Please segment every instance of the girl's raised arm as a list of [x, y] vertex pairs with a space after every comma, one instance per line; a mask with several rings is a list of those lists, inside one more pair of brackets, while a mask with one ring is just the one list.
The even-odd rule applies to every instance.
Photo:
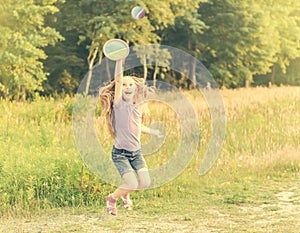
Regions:
[[123, 66], [122, 62], [123, 60], [121, 59], [116, 61], [115, 72], [115, 87], [114, 102], [115, 104], [118, 103], [122, 96], [123, 77]]

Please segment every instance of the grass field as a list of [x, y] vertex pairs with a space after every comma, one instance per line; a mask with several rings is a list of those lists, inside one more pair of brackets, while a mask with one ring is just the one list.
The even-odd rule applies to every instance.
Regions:
[[[34, 101], [23, 103], [0, 101], [0, 232], [222, 232], [298, 232], [300, 225], [300, 87], [274, 87], [272, 88], [253, 88], [221, 91], [225, 104], [227, 121], [226, 139], [220, 155], [214, 167], [204, 176], [199, 176], [198, 171], [211, 134], [209, 113], [204, 100], [193, 91], [185, 93], [193, 105], [198, 115], [201, 127], [201, 136], [199, 146], [193, 160], [181, 175], [160, 188], [136, 192], [131, 195], [136, 207], [128, 213], [119, 206], [119, 215], [114, 218], [105, 213], [105, 196], [115, 188], [104, 183], [94, 174], [86, 168], [76, 148], [72, 127], [72, 99], [57, 100], [38, 98]], [[174, 118], [174, 113], [163, 106], [153, 105], [151, 118], [147, 121], [158, 120], [167, 123], [168, 138], [160, 151], [146, 157], [150, 167], [155, 167], [171, 156], [171, 151], [175, 151], [174, 144], [178, 138], [177, 120], [169, 121]], [[103, 120], [97, 116], [98, 135], [108, 153], [112, 142], [102, 125]]]

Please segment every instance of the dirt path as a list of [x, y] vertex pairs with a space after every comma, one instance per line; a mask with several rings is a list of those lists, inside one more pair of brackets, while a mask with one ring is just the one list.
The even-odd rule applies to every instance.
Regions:
[[27, 219], [0, 219], [0, 232], [7, 233], [45, 233], [74, 232], [87, 233], [110, 232], [177, 232], [181, 233], [186, 232], [253, 232], [297, 232], [300, 227], [300, 194], [299, 183], [295, 184], [290, 184], [288, 188], [282, 188], [275, 193], [276, 198], [267, 203], [263, 203], [259, 205], [252, 205], [248, 204], [240, 205], [230, 205], [216, 206], [212, 203], [204, 208], [191, 203], [190, 208], [180, 208], [180, 205], [170, 205], [170, 211], [160, 213], [160, 210], [150, 212], [146, 212], [139, 210], [128, 212], [121, 210], [118, 217], [111, 217], [105, 214], [102, 210], [98, 211], [86, 210], [84, 214], [76, 214], [71, 211], [54, 210], [40, 216]]
[[276, 195], [277, 199], [277, 202], [273, 201], [267, 204], [263, 204], [259, 206], [254, 206], [240, 207], [241, 215], [246, 215], [250, 217], [248, 223], [249, 229], [259, 229], [263, 232], [298, 232], [300, 228], [300, 203], [299, 186], [295, 186], [286, 190], [278, 192]]

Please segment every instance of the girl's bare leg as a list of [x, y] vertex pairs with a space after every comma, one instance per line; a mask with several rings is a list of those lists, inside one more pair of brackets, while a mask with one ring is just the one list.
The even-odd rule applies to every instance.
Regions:
[[121, 197], [123, 201], [123, 205], [126, 209], [131, 210], [132, 208], [132, 201], [131, 201], [129, 196], [130, 192], [134, 191], [135, 190], [141, 190], [145, 189], [150, 186], [150, 178], [149, 173], [147, 168], [142, 168], [144, 169], [141, 169], [137, 172], [138, 178], [137, 180], [136, 175], [134, 172], [130, 172], [123, 175], [123, 178], [125, 183], [123, 184], [114, 191], [114, 193], [109, 195], [107, 199], [107, 212], [113, 215], [117, 215], [116, 203], [117, 199]]
[[113, 196], [116, 200], [117, 199], [120, 197], [125, 196], [131, 192], [138, 189], [139, 182], [138, 181], [134, 172], [130, 172], [125, 174], [124, 173], [123, 177], [122, 177], [125, 183], [118, 187], [113, 194]]
[[117, 215], [117, 209], [116, 207], [117, 201], [119, 197], [123, 197], [122, 199], [127, 196], [128, 198], [127, 202], [125, 204], [123, 199], [123, 206], [128, 209], [132, 209], [132, 204], [130, 199], [129, 198], [128, 194], [138, 188], [138, 182], [136, 176], [134, 172], [130, 172], [123, 175], [124, 183], [120, 187], [115, 190], [113, 194], [108, 195], [106, 199], [106, 209], [109, 214], [113, 215]]
[[149, 177], [149, 172], [147, 168], [143, 168], [137, 171], [138, 179], [138, 188], [136, 189], [140, 190], [143, 190], [149, 187], [151, 182], [150, 175]]

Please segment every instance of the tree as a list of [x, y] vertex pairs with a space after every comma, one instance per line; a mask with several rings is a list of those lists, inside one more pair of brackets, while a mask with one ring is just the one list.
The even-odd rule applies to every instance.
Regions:
[[[47, 15], [45, 22], [46, 25], [54, 28], [61, 33], [65, 40], [58, 41], [55, 45], [48, 45], [44, 50], [47, 55], [47, 59], [43, 62], [45, 71], [50, 74], [43, 83], [43, 94], [49, 95], [55, 92], [60, 93], [65, 93], [72, 95], [75, 91], [77, 85], [85, 74], [87, 65], [86, 58], [88, 52], [86, 48], [86, 44], [82, 44], [78, 45], [78, 40], [79, 36], [76, 30], [72, 29], [74, 20], [70, 20], [76, 15], [72, 14], [77, 11], [74, 5], [75, 1], [68, 0], [65, 2], [59, 2], [55, 5], [60, 10], [55, 14]], [[65, 77], [69, 78], [72, 85], [68, 85], [68, 89], [63, 83], [65, 82]]]
[[153, 86], [156, 87], [156, 85], [157, 77], [160, 72], [163, 77], [163, 73], [168, 71], [170, 63], [171, 55], [168, 49], [162, 48], [157, 44], [158, 45], [144, 45], [135, 47], [134, 49], [136, 53], [137, 57], [139, 57], [144, 68], [144, 80], [147, 81], [148, 67], [153, 69]]
[[[275, 83], [276, 69], [279, 66], [284, 75], [287, 69], [291, 62], [300, 57], [300, 2], [297, 0], [278, 0], [276, 1], [271, 1], [272, 5], [270, 16], [273, 21], [273, 26], [275, 32], [273, 36], [278, 38], [278, 50], [275, 56], [276, 62], [273, 66], [272, 70], [271, 81], [273, 83]], [[267, 4], [263, 7], [267, 10]]]
[[[177, 1], [161, 1], [158, 5], [158, 1], [147, 1], [146, 8], [150, 12], [148, 16], [151, 25], [154, 25], [154, 32], [158, 37], [158, 43], [173, 45], [189, 51], [194, 54], [195, 49], [194, 43], [196, 43], [199, 30], [201, 31], [201, 28], [203, 24], [197, 17], [197, 10], [199, 5], [197, 1], [185, 0], [181, 0]], [[161, 49], [158, 47], [145, 45], [136, 48], [137, 55], [140, 59], [144, 67], [144, 79], [147, 80], [148, 68], [153, 69], [153, 80], [155, 85], [158, 74], [162, 78], [166, 77], [164, 73], [168, 71], [169, 60], [171, 59], [170, 53], [165, 49]], [[186, 43], [186, 38], [190, 38], [190, 47], [188, 50], [186, 47], [188, 43]], [[158, 67], [163, 64], [166, 67]], [[146, 64], [153, 63], [153, 66]]]
[[148, 20], [133, 20], [131, 16], [132, 1], [122, 0], [114, 2], [94, 0], [83, 0], [79, 1], [72, 1], [73, 9], [72, 13], [67, 15], [68, 18], [72, 19], [73, 24], [69, 29], [76, 30], [79, 36], [78, 44], [87, 44], [88, 54], [87, 58], [88, 66], [88, 71], [86, 87], [86, 94], [88, 94], [89, 86], [92, 75], [93, 66], [97, 63], [101, 63], [103, 55], [102, 52], [102, 47], [107, 40], [114, 38], [121, 38], [131, 44], [142, 44], [157, 41], [157, 36], [153, 32], [153, 28]]
[[[200, 48], [201, 46], [199, 38], [203, 35], [204, 31], [207, 27], [203, 21], [201, 21], [200, 16], [197, 12], [197, 7], [194, 12], [188, 11], [187, 10], [183, 16], [180, 16], [175, 19], [175, 24], [171, 26], [167, 29], [167, 35], [164, 39], [164, 43], [171, 45], [184, 50], [191, 55], [196, 58], [200, 55]], [[190, 78], [192, 81], [193, 87], [195, 88], [197, 83], [196, 80], [196, 59], [192, 64], [186, 64]], [[186, 77], [181, 77], [181, 79], [186, 79]]]
[[260, 74], [265, 74], [270, 71], [270, 68], [275, 61], [275, 55], [277, 51], [277, 40], [273, 38], [274, 30], [271, 26], [273, 22], [266, 10], [261, 7], [262, 1], [245, 0], [241, 2], [239, 1], [227, 0], [223, 1], [217, 0], [210, 0], [209, 2], [201, 4], [199, 12], [204, 22], [209, 28], [200, 39], [204, 47], [202, 48], [203, 52], [201, 56], [207, 66], [214, 76], [223, 86], [232, 87], [246, 85], [252, 82], [253, 75]]
[[[119, 0], [113, 2], [96, 0], [81, 0], [73, 4], [78, 6], [74, 12], [76, 12], [76, 21], [73, 20], [74, 29], [77, 30], [80, 36], [79, 43], [87, 43], [89, 52], [88, 58], [89, 70], [87, 78], [86, 93], [89, 88], [89, 85], [92, 74], [92, 69], [96, 62], [102, 63], [102, 47], [107, 40], [114, 38], [120, 38], [126, 41], [131, 45], [139, 45], [152, 43], [157, 44], [160, 42], [164, 29], [174, 23], [176, 16], [184, 15], [184, 13], [188, 10], [194, 9], [198, 4], [197, 2], [190, 0], [170, 0], [160, 1], [156, 0], [146, 1]], [[142, 20], [134, 20], [131, 16], [131, 10], [135, 5], [140, 5], [146, 10], [147, 14]]]
[[57, 0], [47, 1], [38, 1], [6, 0], [8, 1], [0, 1], [0, 10], [1, 12], [0, 19], [0, 82], [2, 87], [5, 86], [5, 92], [1, 92], [3, 96], [18, 99], [25, 99], [27, 94], [31, 94], [35, 91], [42, 89], [42, 82], [46, 79], [47, 73], [44, 73], [42, 60], [46, 58], [46, 55], [42, 49], [47, 45], [56, 43], [59, 40], [63, 39], [61, 35], [53, 28], [45, 26], [44, 21], [44, 17], [48, 14], [53, 14], [59, 10], [53, 5]]

